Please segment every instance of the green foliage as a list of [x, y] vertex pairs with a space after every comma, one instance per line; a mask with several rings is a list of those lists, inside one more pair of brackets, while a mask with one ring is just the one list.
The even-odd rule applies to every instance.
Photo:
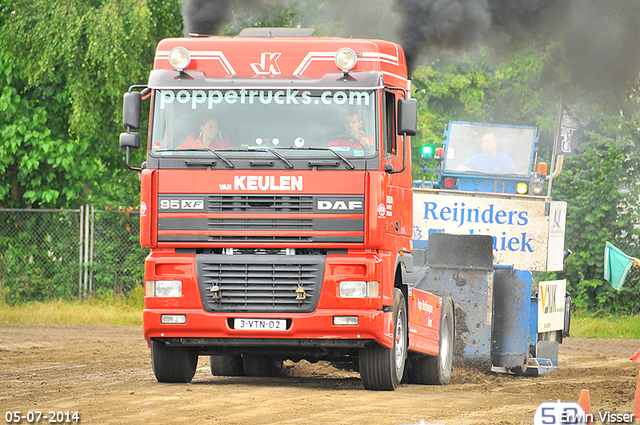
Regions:
[[633, 314], [638, 314], [640, 311], [640, 302], [637, 296], [639, 287], [637, 277], [631, 281], [626, 281], [627, 286], [622, 288], [620, 292], [616, 291], [610, 284], [602, 279], [568, 281], [568, 290], [571, 294], [572, 300], [577, 311], [607, 314], [620, 314], [624, 315]]
[[[82, 175], [92, 178], [100, 166], [87, 168], [78, 166], [77, 160], [83, 160], [87, 147], [75, 140], [64, 145], [55, 130], [55, 119], [50, 119], [50, 112], [37, 102], [30, 102], [27, 97], [20, 94], [14, 84], [14, 68], [9, 64], [9, 53], [0, 51], [0, 82], [2, 86], [0, 97], [0, 170], [0, 199], [4, 200], [0, 205], [15, 207], [38, 203], [42, 205], [64, 205], [77, 198], [82, 192], [84, 185], [78, 177]], [[45, 96], [53, 94], [39, 89], [34, 91]]]
[[636, 339], [640, 339], [640, 316], [636, 315], [632, 316], [627, 315], [591, 314], [581, 312], [572, 316], [571, 336], [579, 338], [607, 338]]
[[44, 300], [56, 298], [70, 298], [77, 293], [78, 271], [78, 231], [79, 225], [78, 214], [71, 214], [63, 212], [49, 213], [40, 212], [28, 214], [19, 214], [8, 212], [0, 212], [0, 300], [10, 304], [33, 300]]
[[419, 102], [418, 134], [413, 143], [413, 162], [414, 178], [420, 178], [422, 174], [418, 169], [423, 166], [417, 149], [424, 144], [435, 141], [442, 141], [445, 127], [451, 120], [534, 126], [539, 128], [540, 145], [545, 158], [549, 158], [555, 132], [558, 97], [562, 95], [560, 89], [567, 85], [567, 80], [557, 73], [555, 65], [561, 50], [557, 42], [542, 44], [531, 42], [513, 51], [498, 52], [485, 48], [480, 48], [475, 52], [456, 55], [452, 54], [442, 54], [428, 66], [418, 68], [413, 74], [413, 95]]
[[136, 288], [143, 286], [144, 268], [144, 260], [149, 251], [139, 247], [139, 215], [130, 211], [121, 211], [101, 212], [95, 215], [95, 242], [93, 264], [93, 273], [94, 287], [97, 294], [103, 296], [126, 295]]
[[628, 89], [623, 87], [608, 96], [587, 94], [555, 65], [562, 60], [563, 46], [555, 40], [543, 45], [529, 44], [520, 46], [517, 51], [493, 52], [483, 48], [473, 54], [443, 55], [428, 66], [418, 68], [413, 75], [413, 94], [419, 103], [419, 135], [413, 139], [413, 162], [414, 178], [421, 178], [423, 173], [418, 169], [424, 166], [419, 150], [422, 145], [442, 140], [446, 124], [452, 120], [538, 126], [540, 136], [540, 159], [549, 161], [555, 133], [558, 100], [564, 95], [573, 101], [572, 108], [589, 126], [590, 131], [578, 156], [567, 158], [560, 180], [554, 184], [554, 198], [568, 202], [566, 247], [574, 252], [567, 262], [567, 272], [558, 274], [568, 279], [569, 289], [578, 310], [635, 313], [640, 311], [638, 274], [630, 273], [625, 286], [619, 294], [603, 279], [604, 245], [608, 240], [630, 255], [640, 257], [638, 241], [638, 201], [640, 194], [638, 156], [637, 128], [640, 114], [636, 94], [621, 102], [620, 93], [628, 93]]
[[459, 58], [447, 57], [443, 60], [435, 62], [430, 66], [419, 68], [413, 73], [413, 97], [418, 100], [418, 135], [412, 139], [412, 158], [414, 174], [414, 178], [420, 178], [422, 173], [418, 171], [423, 162], [419, 149], [422, 145], [441, 143], [444, 138], [444, 128], [450, 120], [477, 121], [482, 121], [486, 119], [485, 104], [487, 97], [496, 90], [496, 82], [490, 70], [473, 60], [471, 56], [464, 55]]
[[233, 8], [234, 19], [226, 25], [222, 31], [222, 35], [237, 35], [243, 28], [260, 27], [311, 28], [315, 29], [314, 36], [337, 36], [343, 32], [342, 26], [335, 20], [327, 20], [328, 12], [332, 5], [329, 1], [305, 0], [300, 0], [285, 6], [267, 4], [262, 7], [255, 7], [247, 9], [241, 7]]
[[146, 81], [151, 66], [157, 38], [179, 35], [182, 19], [179, 10], [179, 1], [98, 0], [89, 2], [78, 0], [14, 0], [3, 5], [2, 32], [0, 39], [0, 108], [3, 112], [0, 122], [0, 171], [0, 206], [19, 207], [62, 207], [77, 206], [89, 200], [107, 203], [124, 194], [128, 204], [137, 204], [137, 184], [133, 172], [120, 177], [123, 154], [116, 143], [120, 130], [122, 94], [132, 85]]
[[[137, 205], [139, 194], [137, 175], [123, 169], [123, 152], [118, 148], [122, 95], [131, 84], [145, 84], [159, 38], [182, 36], [181, 1], [173, 0], [5, 0], [0, 8], [0, 207], [39, 208], [75, 207], [88, 202], [100, 205]], [[580, 155], [566, 159], [561, 179], [555, 183], [554, 198], [569, 203], [566, 244], [575, 253], [569, 258], [565, 274], [577, 308], [613, 312], [638, 312], [639, 273], [631, 273], [623, 291], [617, 293], [602, 278], [604, 242], [609, 241], [631, 255], [639, 257], [637, 221], [640, 108], [638, 81], [619, 79], [617, 85], [590, 92], [599, 82], [584, 84], [571, 67], [572, 45], [562, 38], [552, 39], [533, 39], [512, 49], [494, 49], [484, 46], [466, 53], [433, 52], [428, 65], [417, 68], [412, 75], [414, 96], [419, 101], [418, 136], [414, 137], [412, 150], [414, 178], [422, 178], [420, 146], [441, 142], [446, 124], [453, 120], [536, 126], [540, 129], [539, 158], [549, 161], [555, 133], [557, 106], [562, 97], [590, 127]], [[44, 233], [41, 224], [26, 221], [22, 223], [5, 223], [6, 229], [23, 229], [39, 236], [37, 244], [1, 235], [0, 265], [18, 277], [9, 284], [24, 283], [23, 293], [12, 291], [10, 297], [33, 299], [67, 293], [65, 287], [52, 285], [63, 272], [33, 267], [34, 255], [58, 257], [55, 235]], [[245, 10], [242, 1], [231, 5], [233, 20], [224, 28], [224, 34], [235, 35], [244, 27], [261, 26], [314, 27], [317, 35], [351, 35], [349, 23], [339, 19], [343, 9], [328, 1], [301, 0], [282, 6], [267, 5]], [[115, 281], [119, 284], [99, 291], [126, 292], [138, 284], [133, 275], [119, 273], [133, 266], [139, 252], [120, 260], [114, 255], [118, 245], [132, 243], [133, 233], [118, 235], [105, 231], [105, 238], [113, 242], [100, 262], [104, 267], [96, 272], [97, 281]], [[604, 8], [607, 31], [628, 20], [626, 7]], [[130, 226], [122, 216], [108, 218], [118, 227]], [[144, 148], [133, 153], [132, 164], [144, 161]], [[371, 10], [383, 10], [387, 2], [372, 0]], [[9, 281], [0, 282], [0, 296], [7, 297]], [[638, 69], [627, 73], [637, 79]]]
[[639, 236], [640, 231], [635, 225], [638, 220], [638, 201], [640, 196], [638, 154], [629, 138], [619, 141], [599, 134], [592, 134], [588, 143], [584, 143], [580, 155], [568, 158], [564, 167], [564, 172], [556, 186], [556, 198], [568, 201], [566, 247], [575, 253], [568, 258], [565, 276], [577, 307], [592, 311], [600, 310], [612, 313], [640, 313], [640, 300], [637, 296], [638, 282], [636, 274], [630, 274], [622, 291], [618, 293], [604, 279], [604, 252], [605, 242], [609, 241], [628, 254], [636, 257], [640, 256]]
[[91, 288], [94, 295], [103, 296], [126, 296], [138, 287], [143, 287], [144, 271], [144, 260], [149, 251], [139, 247], [139, 216], [137, 211], [94, 211], [91, 224], [93, 245], [86, 246], [83, 242], [82, 247], [88, 249], [84, 254], [91, 253], [93, 261], [89, 264], [84, 264], [85, 254], [80, 258], [79, 236], [81, 225], [79, 211], [45, 211], [41, 210], [21, 211], [0, 211], [0, 303], [12, 304], [30, 301], [39, 301], [59, 298], [68, 299], [78, 298], [81, 278], [86, 273], [91, 279]]

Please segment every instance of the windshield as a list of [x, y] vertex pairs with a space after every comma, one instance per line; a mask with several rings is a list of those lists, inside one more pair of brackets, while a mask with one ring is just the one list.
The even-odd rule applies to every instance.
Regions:
[[295, 156], [305, 155], [318, 157], [318, 153], [342, 156], [346, 158], [368, 157], [374, 155], [377, 151], [375, 112], [376, 99], [374, 90], [248, 89], [220, 90], [182, 90], [156, 90], [154, 98], [153, 125], [149, 150], [158, 155], [194, 154], [194, 150], [200, 150], [204, 153], [213, 150], [220, 153], [279, 149], [283, 156], [288, 156], [296, 150]]
[[445, 171], [462, 171], [486, 174], [515, 175], [527, 175], [531, 167], [532, 155], [536, 137], [536, 129], [532, 127], [497, 126], [493, 125], [450, 122], [445, 163]]

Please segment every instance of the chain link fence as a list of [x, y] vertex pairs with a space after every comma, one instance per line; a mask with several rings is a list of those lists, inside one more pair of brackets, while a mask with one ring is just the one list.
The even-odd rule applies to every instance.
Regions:
[[[97, 210], [88, 205], [76, 210], [46, 210], [0, 209], [0, 301], [12, 304], [19, 302], [54, 299], [81, 299], [90, 294], [105, 296], [120, 294], [126, 295], [137, 286], [144, 285], [144, 260], [149, 251], [139, 247], [139, 211]], [[596, 310], [603, 305], [615, 305], [618, 310], [640, 314], [640, 268], [632, 268], [627, 277], [623, 290], [619, 293], [610, 289], [608, 282], [596, 281], [580, 282], [580, 292], [571, 296], [585, 299], [585, 307]], [[616, 246], [628, 253], [637, 253], [637, 241], [630, 238], [625, 242], [617, 241]]]
[[32, 210], [0, 209], [0, 300], [10, 303], [38, 300], [83, 298], [90, 294], [104, 295], [127, 294], [134, 288], [143, 284], [144, 276], [144, 260], [149, 251], [139, 247], [139, 211], [96, 210], [89, 205], [77, 210]]

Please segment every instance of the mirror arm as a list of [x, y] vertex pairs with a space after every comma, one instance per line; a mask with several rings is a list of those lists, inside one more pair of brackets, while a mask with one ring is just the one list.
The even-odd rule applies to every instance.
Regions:
[[[400, 173], [404, 171], [406, 167], [406, 133], [404, 133], [403, 136], [403, 165], [402, 169], [398, 170], [394, 170], [392, 169], [386, 172], [390, 173], [388, 174], [393, 174]], [[404, 95], [404, 99], [407, 99], [408, 93], [406, 89], [402, 87], [388, 87], [389, 89], [402, 91]]]
[[[125, 149], [125, 151], [126, 165], [129, 170], [140, 172], [142, 171], [142, 168], [138, 168], [130, 166], [130, 148], [128, 145]], [[127, 133], [130, 134], [130, 127], [127, 126]]]
[[400, 170], [396, 170], [390, 169], [392, 170], [386, 171], [390, 174], [393, 174], [400, 173], [404, 171], [406, 167], [406, 153], [407, 155], [406, 147], [407, 143], [406, 142], [406, 133], [404, 133], [403, 136], [403, 166]]
[[126, 154], [126, 164], [127, 168], [133, 171], [141, 172], [143, 168], [139, 168], [133, 167], [130, 165], [130, 147], [126, 147], [125, 156]]

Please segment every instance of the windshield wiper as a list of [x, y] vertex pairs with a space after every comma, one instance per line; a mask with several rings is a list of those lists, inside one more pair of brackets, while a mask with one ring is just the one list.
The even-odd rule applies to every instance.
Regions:
[[279, 148], [282, 149], [305, 150], [331, 151], [334, 154], [340, 159], [347, 164], [350, 169], [355, 169], [355, 165], [344, 156], [338, 152], [330, 148], [318, 147], [288, 147], [286, 148]]
[[179, 150], [185, 152], [190, 152], [194, 151], [199, 152], [205, 151], [213, 153], [213, 154], [221, 160], [225, 162], [229, 168], [235, 168], [234, 164], [230, 161], [219, 154], [216, 150], [208, 148], [192, 148], [190, 149], [181, 149]]
[[251, 146], [247, 148], [247, 150], [252, 151], [268, 151], [284, 162], [287, 166], [287, 167], [291, 169], [294, 168], [293, 164], [283, 156], [279, 153], [267, 147], [255, 147]]

